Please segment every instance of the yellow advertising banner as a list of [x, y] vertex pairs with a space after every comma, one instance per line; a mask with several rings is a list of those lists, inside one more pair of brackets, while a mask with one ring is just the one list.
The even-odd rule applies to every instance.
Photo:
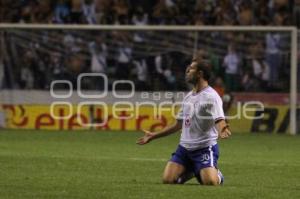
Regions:
[[[149, 105], [137, 106], [122, 104], [118, 106], [106, 105], [100, 103], [96, 105], [72, 105], [68, 104], [64, 105], [2, 105], [2, 110], [5, 114], [4, 127], [10, 129], [30, 129], [65, 130], [82, 130], [86, 129], [107, 130], [133, 131], [138, 130], [145, 129], [153, 131], [161, 129], [171, 124], [175, 121], [175, 117], [178, 107], [172, 109], [171, 106], [158, 107]], [[228, 119], [232, 132], [267, 132], [286, 133], [289, 129], [289, 107], [281, 105], [275, 106], [268, 106], [263, 109], [255, 108], [245, 110], [245, 107], [239, 107], [236, 105], [229, 110]], [[298, 108], [298, 115], [300, 115], [300, 109]]]
[[110, 105], [106, 106], [97, 105], [93, 106], [88, 105], [82, 106], [72, 105], [71, 107], [67, 105], [61, 105], [53, 106], [51, 111], [51, 106], [43, 105], [4, 105], [3, 110], [5, 111], [6, 119], [5, 127], [11, 129], [36, 129], [59, 130], [73, 130], [88, 129], [111, 130], [136, 130], [145, 129], [156, 130], [161, 129], [174, 122], [175, 120], [169, 108], [160, 109], [150, 106], [132, 107], [128, 106], [124, 107], [119, 106], [114, 108]]

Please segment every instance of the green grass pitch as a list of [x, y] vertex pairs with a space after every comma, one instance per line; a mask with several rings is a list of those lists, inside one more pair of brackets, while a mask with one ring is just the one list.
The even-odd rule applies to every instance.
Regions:
[[143, 133], [135, 132], [111, 132], [91, 131], [87, 132], [63, 131], [9, 131], [1, 130], [0, 135], [0, 199], [53, 198], [73, 199], [78, 198], [117, 199], [130, 198], [143, 199], [152, 198], [159, 199], [163, 198], [182, 199], [190, 198], [225, 199], [261, 198], [300, 199], [300, 137], [283, 135], [235, 134], [228, 140], [219, 141], [221, 154], [219, 162], [219, 166], [225, 177], [225, 185], [218, 187], [199, 186], [194, 179], [184, 185], [165, 185], [161, 183], [161, 176], [166, 162], [177, 146], [179, 134], [160, 139], [144, 146], [139, 146], [135, 144], [136, 139]]

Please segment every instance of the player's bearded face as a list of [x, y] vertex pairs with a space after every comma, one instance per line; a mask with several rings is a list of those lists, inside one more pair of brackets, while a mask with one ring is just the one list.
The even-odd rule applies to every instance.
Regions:
[[192, 64], [187, 67], [185, 77], [186, 82], [193, 84], [197, 83], [198, 82], [198, 78], [197, 73], [196, 63], [192, 62]]

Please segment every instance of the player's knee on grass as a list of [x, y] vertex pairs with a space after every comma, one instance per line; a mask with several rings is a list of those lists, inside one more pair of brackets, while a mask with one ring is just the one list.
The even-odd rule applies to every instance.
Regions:
[[219, 185], [219, 179], [214, 176], [206, 176], [205, 178], [201, 178], [203, 186], [204, 185], [212, 185], [216, 186]]
[[165, 184], [177, 184], [177, 180], [179, 177], [184, 171], [184, 167], [181, 165], [177, 163], [173, 162], [168, 162], [165, 168], [163, 175], [162, 182]]
[[219, 179], [217, 172], [217, 170], [212, 168], [208, 168], [210, 169], [205, 169], [200, 172], [201, 180], [202, 184], [205, 185], [211, 185], [216, 186], [220, 184]]
[[164, 174], [162, 180], [163, 184], [176, 184], [177, 182], [177, 177], [172, 175], [166, 174]]

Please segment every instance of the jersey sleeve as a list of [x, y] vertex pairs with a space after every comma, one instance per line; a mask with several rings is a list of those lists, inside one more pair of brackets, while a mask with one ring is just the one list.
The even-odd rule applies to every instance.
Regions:
[[220, 120], [225, 119], [225, 116], [223, 108], [223, 103], [220, 97], [218, 96], [214, 98], [211, 109], [211, 113], [212, 117], [214, 120], [216, 122]]

